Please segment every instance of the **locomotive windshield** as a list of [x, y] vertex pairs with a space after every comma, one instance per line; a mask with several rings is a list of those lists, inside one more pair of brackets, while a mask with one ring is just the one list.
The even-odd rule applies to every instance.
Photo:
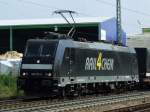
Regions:
[[32, 57], [38, 56], [49, 57], [53, 57], [55, 53], [55, 51], [57, 47], [57, 42], [52, 42], [54, 41], [50, 42], [38, 42], [32, 41], [34, 42], [28, 42], [26, 50], [25, 56]]

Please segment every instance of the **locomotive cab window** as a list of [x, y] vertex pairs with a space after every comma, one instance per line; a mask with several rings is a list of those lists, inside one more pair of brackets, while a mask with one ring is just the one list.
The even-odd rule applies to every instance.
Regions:
[[47, 43], [43, 45], [42, 46], [41, 56], [43, 56], [50, 57], [48, 56], [54, 57], [54, 55], [56, 48], [56, 43]]
[[29, 42], [27, 45], [25, 56], [31, 57], [35, 56], [50, 57], [54, 57], [57, 46], [57, 42], [52, 42], [54, 41], [50, 42], [45, 42], [47, 41], [43, 42], [37, 42], [33, 41], [35, 42]]
[[34, 56], [38, 56], [40, 52], [40, 44], [36, 43], [28, 43], [26, 50], [26, 54], [25, 52], [26, 56], [32, 56], [30, 57]]

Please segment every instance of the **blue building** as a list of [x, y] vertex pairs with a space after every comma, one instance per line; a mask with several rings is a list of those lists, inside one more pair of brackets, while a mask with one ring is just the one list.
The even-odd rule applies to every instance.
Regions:
[[[103, 29], [106, 33], [106, 39], [104, 40], [111, 42], [115, 42], [117, 39], [117, 32], [116, 34], [117, 30], [116, 23], [116, 18], [111, 18], [109, 19], [104, 21], [100, 23], [101, 28], [100, 26], [101, 31], [103, 31]], [[122, 43], [125, 47], [126, 43], [126, 34], [122, 29]]]

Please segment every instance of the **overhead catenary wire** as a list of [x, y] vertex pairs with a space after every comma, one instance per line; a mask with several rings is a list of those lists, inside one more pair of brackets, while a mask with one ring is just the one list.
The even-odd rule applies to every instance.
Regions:
[[[133, 9], [127, 8], [122, 6], [121, 9], [134, 13], [145, 16], [150, 16], [150, 14], [148, 13], [143, 12]], [[95, 0], [106, 5], [108, 5], [116, 8], [116, 4], [111, 3], [104, 0]]]
[[[43, 4], [36, 2], [34, 2], [30, 0], [17, 0], [17, 1], [26, 3], [38, 6], [44, 8], [51, 9], [49, 8], [54, 8], [56, 10], [60, 10], [60, 8], [54, 6]], [[149, 16], [150, 18], [150, 14], [148, 13], [142, 12], [134, 9], [123, 7], [121, 8], [130, 12], [145, 16]], [[102, 3], [103, 4], [108, 5], [114, 7], [116, 7], [116, 5], [112, 3], [108, 2], [104, 0], [95, 0]], [[80, 12], [77, 13], [83, 16], [95, 16], [97, 15], [93, 15], [85, 13], [84, 13], [80, 11]], [[0, 0], [0, 4], [6, 5], [10, 5], [8, 4], [10, 3], [6, 2]]]
[[[43, 4], [34, 1], [28, 0], [18, 0], [16, 1], [25, 3], [30, 4], [41, 7], [42, 8], [48, 9], [48, 11], [51, 7], [52, 8], [56, 10], [58, 9], [59, 11], [60, 8], [53, 6], [45, 4], [41, 3]], [[146, 16], [150, 16], [150, 14], [139, 11], [132, 9], [124, 7], [121, 8], [128, 11], [129, 11], [133, 13], [134, 13], [148, 17]], [[116, 6], [116, 4], [111, 3], [104, 0], [95, 0], [102, 3], [103, 3], [103, 4], [111, 6], [115, 8]], [[87, 16], [97, 16], [95, 15], [87, 14], [80, 11], [79, 13], [78, 11], [78, 15]], [[0, 4], [7, 5], [9, 5], [9, 3], [5, 1], [5, 2], [0, 0]], [[136, 26], [138, 25], [128, 24], [131, 26]]]
[[51, 9], [49, 8], [54, 8], [56, 10], [60, 10], [60, 8], [54, 6], [43, 4], [36, 2], [34, 2], [30, 0], [19, 0], [17, 1], [22, 2], [34, 5], [44, 8]]
[[[35, 2], [28, 0], [20, 0], [22, 1], [19, 0], [17, 1], [23, 2], [29, 4], [36, 5], [34, 6], [39, 6], [39, 7], [48, 9], [53, 8], [56, 10], [62, 10], [60, 8], [49, 5], [43, 4], [36, 2]], [[95, 1], [100, 1], [98, 2], [103, 1], [101, 2], [107, 5], [109, 5], [116, 8], [116, 5], [106, 1], [102, 0], [97, 0]], [[81, 11], [76, 14], [78, 14], [84, 16], [96, 16], [94, 15], [83, 13]], [[134, 24], [135, 25], [131, 24], [127, 24], [130, 26], [138, 26]], [[131, 8], [131, 10], [132, 10], [132, 9]], [[52, 10], [52, 12], [53, 12], [53, 11]], [[124, 23], [124, 22], [123, 21], [123, 23]], [[123, 24], [123, 26], [124, 26], [124, 25]]]
[[8, 5], [8, 3], [3, 1], [0, 1], [0, 4], [3, 5]]
[[[36, 5], [34, 6], [39, 6], [39, 7], [48, 9], [53, 8], [55, 10], [60, 10], [62, 9], [54, 6], [43, 4], [36, 2], [35, 2], [28, 0], [20, 0], [22, 1], [18, 0], [19, 2], [23, 2], [29, 4]], [[79, 15], [88, 16], [94, 16], [96, 15], [91, 15], [84, 13], [80, 11], [81, 12], [78, 12]]]
[[[133, 13], [147, 17], [150, 17], [150, 14], [148, 13], [142, 12], [134, 9], [128, 8], [122, 6], [121, 9], [128, 11], [132, 13]], [[105, 0], [95, 0], [103, 4], [114, 7], [115, 8], [116, 8], [116, 4], [111, 3]], [[127, 24], [123, 22], [121, 22], [129, 26], [133, 26], [131, 27], [136, 26], [137, 28], [137, 23], [136, 25], [134, 24]], [[139, 23], [138, 24], [139, 26]], [[123, 26], [124, 26], [124, 25], [123, 24]]]
[[[39, 3], [37, 2], [35, 2], [27, 0], [21, 0], [21, 2], [26, 2], [24, 3], [32, 4], [36, 6], [42, 7], [43, 8], [47, 8], [48, 9], [53, 8], [57, 10], [60, 10], [60, 8], [48, 5]], [[150, 14], [142, 12], [137, 10], [124, 7], [121, 8], [130, 12], [145, 16], [148, 17], [146, 16], [150, 16]], [[112, 6], [112, 7], [116, 8], [116, 4], [111, 3], [104, 0], [95, 0], [102, 3], [106, 5]], [[77, 13], [80, 15], [85, 16], [96, 16], [94, 15], [83, 13], [81, 11]], [[133, 26], [138, 26], [136, 25], [132, 25]], [[131, 27], [131, 23], [130, 25]]]

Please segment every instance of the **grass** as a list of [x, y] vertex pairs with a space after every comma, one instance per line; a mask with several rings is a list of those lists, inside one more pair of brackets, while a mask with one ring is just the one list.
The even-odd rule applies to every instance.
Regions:
[[0, 75], [0, 99], [11, 98], [16, 97], [22, 95], [23, 95], [23, 93], [17, 90], [17, 77], [15, 75], [11, 75], [10, 74], [6, 75]]

